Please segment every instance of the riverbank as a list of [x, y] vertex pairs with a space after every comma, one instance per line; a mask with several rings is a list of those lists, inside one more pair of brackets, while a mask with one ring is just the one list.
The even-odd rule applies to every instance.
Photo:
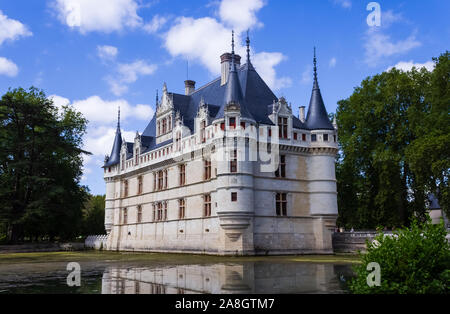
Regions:
[[10, 245], [0, 245], [0, 256], [4, 254], [24, 253], [43, 252], [51, 252], [74, 251], [81, 251], [85, 249], [85, 246], [83, 242], [53, 243], [55, 242], [39, 242], [35, 243], [14, 244]]
[[345, 264], [354, 264], [360, 262], [358, 256], [345, 254], [327, 255], [280, 256], [263, 256], [241, 257], [229, 257], [202, 255], [178, 254], [139, 253], [116, 252], [87, 250], [89, 251], [59, 252], [45, 252], [23, 253], [8, 253], [0, 254], [0, 264], [32, 263], [53, 262], [87, 262], [91, 261], [102, 260], [107, 263], [112, 262], [150, 262], [160, 264], [187, 264], [229, 263], [244, 262], [255, 262], [290, 263], [294, 262], [305, 263], [322, 263]]

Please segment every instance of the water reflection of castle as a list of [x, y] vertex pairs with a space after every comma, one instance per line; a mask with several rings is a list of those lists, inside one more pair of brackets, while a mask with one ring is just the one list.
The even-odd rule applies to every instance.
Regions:
[[155, 268], [135, 267], [111, 267], [105, 270], [102, 281], [102, 294], [209, 294], [242, 294], [257, 293], [261, 294], [270, 293], [324, 293], [343, 292], [338, 279], [341, 273], [350, 273], [350, 266], [346, 265], [293, 263], [280, 264], [257, 262], [255, 263], [233, 264], [195, 265], [185, 265]]

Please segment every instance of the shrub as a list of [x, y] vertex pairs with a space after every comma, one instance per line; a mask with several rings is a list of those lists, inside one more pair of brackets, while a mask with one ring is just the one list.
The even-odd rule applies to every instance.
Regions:
[[[355, 267], [356, 277], [352, 279], [349, 286], [351, 291], [358, 294], [437, 294], [450, 292], [450, 245], [446, 238], [447, 232], [442, 221], [437, 225], [431, 224], [431, 218], [422, 224], [414, 219], [409, 229], [405, 228], [395, 231], [393, 236], [387, 236], [380, 232], [372, 243], [367, 242], [367, 253], [359, 253], [363, 263]], [[367, 271], [367, 265], [373, 261], [380, 265], [381, 274], [380, 286], [368, 286], [367, 277], [371, 271]]]

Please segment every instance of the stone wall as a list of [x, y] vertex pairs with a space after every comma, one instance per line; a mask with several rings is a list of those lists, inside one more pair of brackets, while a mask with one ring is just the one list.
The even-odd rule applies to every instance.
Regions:
[[374, 231], [356, 231], [354, 232], [347, 232], [333, 233], [332, 242], [333, 240], [333, 248], [335, 253], [357, 253], [359, 249], [361, 251], [366, 251], [366, 240], [373, 241], [377, 233]]
[[106, 235], [89, 235], [85, 240], [85, 248], [98, 249], [98, 250], [102, 249], [106, 249], [107, 245], [108, 236]]

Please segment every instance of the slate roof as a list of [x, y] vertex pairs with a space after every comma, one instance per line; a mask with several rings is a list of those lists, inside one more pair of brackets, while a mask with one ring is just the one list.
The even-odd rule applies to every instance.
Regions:
[[[193, 132], [195, 119], [202, 99], [207, 106], [210, 116], [213, 121], [224, 117], [225, 106], [231, 101], [239, 103], [241, 110], [241, 115], [259, 124], [274, 125], [269, 116], [272, 112], [272, 104], [279, 100], [255, 70], [248, 56], [247, 63], [237, 68], [232, 61], [228, 82], [222, 86], [220, 77], [199, 88], [189, 95], [185, 95], [174, 93], [168, 93], [172, 98], [175, 112], [179, 111], [185, 125]], [[317, 80], [316, 59], [314, 55], [314, 83], [307, 118], [304, 124], [297, 117], [293, 116], [293, 127], [299, 129], [318, 130], [316, 129], [335, 130], [328, 117]], [[172, 140], [156, 145], [156, 112], [142, 135], [142, 142], [145, 149], [144, 153], [169, 144]], [[115, 147], [119, 141], [116, 133], [116, 138], [111, 156], [105, 166], [110, 166], [119, 163], [120, 157], [121, 137], [119, 146]], [[133, 154], [131, 144], [127, 158]]]
[[308, 111], [307, 117], [305, 123], [306, 129], [313, 130], [335, 130], [328, 116], [322, 96], [320, 90], [317, 77], [317, 70], [315, 50], [314, 51], [314, 77], [313, 88]]

